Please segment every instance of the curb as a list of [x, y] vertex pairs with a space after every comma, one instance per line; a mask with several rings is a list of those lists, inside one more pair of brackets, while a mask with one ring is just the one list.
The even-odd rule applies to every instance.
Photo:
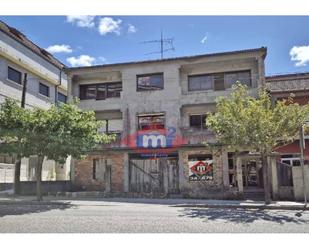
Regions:
[[229, 204], [225, 205], [219, 204], [191, 204], [193, 205], [187, 204], [183, 204], [185, 205], [180, 204], [178, 205], [171, 205], [174, 207], [182, 207], [201, 208], [218, 208], [237, 209], [250, 209], [269, 210], [303, 210], [301, 211], [309, 210], [309, 209], [308, 205], [306, 208], [303, 206], [289, 206], [285, 205], [277, 206], [271, 204], [269, 205], [237, 205]]

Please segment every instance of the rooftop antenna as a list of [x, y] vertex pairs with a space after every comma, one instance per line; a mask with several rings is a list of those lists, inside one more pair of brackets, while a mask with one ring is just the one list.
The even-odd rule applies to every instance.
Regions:
[[[162, 60], [164, 57], [164, 52], [171, 51], [175, 51], [174, 44], [173, 45], [174, 39], [175, 38], [164, 38], [163, 36], [163, 32], [161, 28], [161, 38], [158, 40], [151, 40], [142, 42], [143, 44], [152, 43], [159, 43], [160, 47], [160, 51], [156, 51], [145, 54], [145, 55], [154, 54], [160, 54]], [[166, 47], [167, 45], [167, 49]]]

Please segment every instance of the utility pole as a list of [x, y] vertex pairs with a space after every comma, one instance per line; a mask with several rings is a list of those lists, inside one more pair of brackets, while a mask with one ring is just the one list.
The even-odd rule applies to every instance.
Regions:
[[305, 142], [304, 133], [304, 129], [303, 125], [301, 125], [300, 130], [300, 150], [301, 154], [300, 156], [300, 160], [302, 171], [303, 189], [304, 199], [305, 207], [305, 209], [307, 205], [307, 201], [306, 184], [305, 174], [304, 157]]
[[173, 46], [174, 38], [164, 38], [162, 29], [161, 31], [161, 36], [159, 40], [151, 40], [142, 42], [143, 44], [152, 43], [158, 43], [160, 46], [160, 51], [156, 51], [145, 54], [145, 55], [154, 54], [160, 54], [160, 58], [163, 59], [164, 57], [164, 53], [168, 51], [175, 51], [174, 44]]
[[[14, 166], [14, 194], [20, 194], [20, 183], [21, 165], [21, 155], [16, 155]], [[24, 108], [25, 108], [26, 97], [27, 81], [27, 73], [24, 74], [22, 93], [21, 103], [21, 107]]]

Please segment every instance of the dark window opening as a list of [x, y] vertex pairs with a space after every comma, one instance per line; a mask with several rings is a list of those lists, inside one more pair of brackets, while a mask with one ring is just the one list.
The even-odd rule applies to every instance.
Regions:
[[154, 90], [159, 90], [164, 88], [164, 82], [163, 73], [157, 73], [159, 74], [143, 75], [138, 75], [137, 78], [137, 91]]
[[80, 85], [80, 99], [83, 100], [90, 99], [103, 100], [107, 98], [120, 97], [120, 93], [122, 90], [122, 85], [121, 81], [116, 83], [106, 83], [90, 85]]
[[199, 114], [195, 115], [191, 115], [189, 116], [190, 120], [190, 127], [201, 129], [207, 129], [206, 122], [206, 120], [207, 114]]
[[58, 93], [58, 97], [57, 95], [58, 102], [66, 103], [67, 101], [67, 96], [59, 92]]
[[44, 84], [40, 83], [39, 84], [39, 93], [45, 96], [49, 97], [49, 87]]
[[97, 179], [97, 168], [99, 161], [98, 159], [93, 159], [93, 164], [92, 175], [92, 179], [95, 180]]
[[156, 115], [138, 116], [138, 129], [141, 130], [151, 130], [164, 129], [165, 127], [165, 119], [164, 115], [160, 114]]
[[22, 84], [22, 73], [10, 67], [8, 67], [8, 79], [15, 82], [19, 84]]
[[192, 154], [194, 155], [189, 155], [188, 158], [189, 161], [199, 161], [212, 160], [213, 158], [214, 157], [210, 154]]

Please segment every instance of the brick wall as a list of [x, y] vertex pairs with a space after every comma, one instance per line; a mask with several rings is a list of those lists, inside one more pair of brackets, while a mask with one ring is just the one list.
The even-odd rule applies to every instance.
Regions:
[[106, 170], [104, 164], [101, 169], [97, 169], [97, 173], [98, 175], [97, 179], [93, 179], [93, 159], [100, 159], [107, 160], [108, 164], [111, 165], [111, 192], [123, 192], [123, 185], [124, 181], [123, 178], [124, 172], [123, 174], [124, 166], [124, 153], [120, 152], [122, 153], [94, 154], [88, 155], [85, 159], [76, 161], [75, 164], [75, 179], [74, 186], [76, 190], [99, 191], [106, 191], [107, 189], [106, 184], [108, 184], [104, 176]]
[[[233, 193], [228, 187], [224, 187], [223, 180], [223, 169], [224, 159], [222, 156], [222, 150], [210, 151], [205, 150], [207, 149], [187, 149], [179, 152], [179, 159], [180, 169], [182, 172], [180, 180], [181, 192], [185, 197], [202, 198], [230, 199], [238, 198], [237, 193]], [[207, 181], [197, 181], [195, 182], [189, 181], [189, 172], [188, 159], [189, 155], [194, 155], [196, 154], [212, 154], [213, 158], [213, 180]]]

